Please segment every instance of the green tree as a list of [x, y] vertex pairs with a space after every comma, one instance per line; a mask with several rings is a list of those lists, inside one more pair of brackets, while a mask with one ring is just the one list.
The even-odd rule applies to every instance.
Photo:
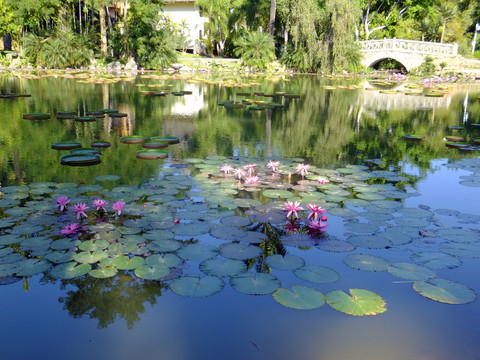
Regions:
[[447, 24], [454, 20], [458, 14], [458, 7], [457, 3], [449, 0], [441, 0], [435, 7], [435, 11], [439, 16], [441, 27], [441, 35], [440, 42], [443, 43]]
[[235, 54], [241, 58], [244, 64], [255, 69], [265, 69], [269, 62], [275, 59], [275, 48], [273, 38], [268, 33], [258, 32], [249, 32], [239, 39], [236, 43]]
[[14, 13], [10, 5], [3, 0], [0, 0], [0, 37], [3, 37], [4, 41], [4, 50], [12, 50], [11, 43], [11, 39], [18, 36], [20, 32], [21, 27], [15, 22], [15, 18]]

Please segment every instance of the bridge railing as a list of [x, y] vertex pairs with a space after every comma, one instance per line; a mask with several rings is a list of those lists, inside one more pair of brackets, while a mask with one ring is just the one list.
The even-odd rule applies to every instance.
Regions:
[[456, 56], [458, 52], [458, 44], [449, 44], [430, 42], [426, 42], [410, 40], [406, 40], [393, 38], [394, 39], [359, 41], [362, 52], [394, 51], [410, 53], [427, 54], [443, 56]]

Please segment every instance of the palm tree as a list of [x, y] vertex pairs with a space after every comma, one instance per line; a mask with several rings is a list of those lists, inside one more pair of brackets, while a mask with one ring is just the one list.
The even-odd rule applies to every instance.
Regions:
[[273, 39], [269, 34], [261, 32], [249, 32], [241, 38], [235, 43], [236, 47], [234, 51], [236, 55], [241, 57], [245, 65], [257, 69], [265, 69], [269, 62], [275, 59], [275, 49]]
[[436, 5], [435, 10], [440, 16], [440, 20], [442, 27], [441, 37], [440, 42], [443, 43], [444, 37], [445, 32], [447, 23], [448, 23], [458, 15], [458, 5], [448, 0], [443, 0]]

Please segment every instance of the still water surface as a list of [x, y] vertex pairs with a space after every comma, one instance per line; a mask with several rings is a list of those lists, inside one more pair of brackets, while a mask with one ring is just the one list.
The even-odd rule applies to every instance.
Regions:
[[[403, 200], [403, 207], [457, 210], [461, 214], [479, 215], [480, 188], [460, 185], [461, 177], [473, 172], [447, 165], [466, 158], [477, 158], [477, 152], [463, 152], [445, 147], [442, 138], [454, 134], [447, 126], [466, 124], [462, 134], [471, 139], [480, 137], [480, 131], [468, 124], [480, 122], [479, 89], [471, 86], [456, 87], [442, 99], [385, 94], [374, 91], [340, 89], [328, 90], [320, 86], [332, 83], [323, 79], [305, 77], [244, 80], [261, 84], [250, 88], [234, 88], [216, 84], [142, 78], [110, 84], [89, 84], [59, 77], [32, 79], [7, 74], [0, 79], [2, 92], [30, 93], [32, 98], [0, 99], [0, 153], [2, 186], [48, 181], [93, 184], [97, 175], [119, 174], [122, 184], [137, 184], [162, 178], [163, 170], [186, 158], [203, 158], [212, 155], [283, 159], [300, 157], [315, 166], [333, 169], [349, 164], [360, 165], [371, 159], [382, 159], [381, 169], [397, 171], [408, 179], [405, 184], [406, 191], [416, 195]], [[464, 305], [448, 305], [422, 297], [412, 289], [412, 282], [396, 278], [386, 272], [357, 271], [343, 264], [346, 253], [288, 247], [288, 253], [300, 256], [309, 264], [320, 264], [336, 270], [341, 278], [333, 284], [312, 284], [299, 279], [290, 272], [271, 270], [285, 288], [300, 284], [313, 287], [323, 292], [363, 288], [381, 295], [387, 304], [387, 312], [374, 316], [355, 317], [337, 311], [326, 304], [316, 310], [292, 310], [274, 301], [271, 295], [255, 296], [241, 294], [228, 285], [218, 294], [201, 299], [178, 296], [168, 289], [169, 282], [141, 282], [130, 272], [120, 272], [113, 278], [101, 280], [87, 276], [69, 281], [53, 280], [42, 274], [28, 278], [28, 292], [23, 281], [0, 287], [2, 330], [2, 359], [132, 359], [469, 359], [477, 359], [480, 353], [478, 338], [480, 311], [478, 300]], [[60, 166], [59, 153], [49, 147], [52, 142], [76, 139], [86, 145], [95, 141], [108, 141], [113, 145], [102, 153], [102, 164], [86, 167]], [[135, 158], [136, 146], [122, 144], [119, 139], [125, 135], [177, 136], [181, 143], [169, 147], [169, 161], [143, 161]], [[238, 93], [246, 91], [270, 93], [282, 91], [299, 94], [299, 99], [274, 99], [285, 106], [266, 111], [223, 108], [218, 102], [242, 100]], [[55, 119], [36, 121], [22, 120], [22, 113], [75, 110], [81, 115], [99, 108], [116, 108], [128, 115], [125, 119], [103, 118], [91, 123]], [[462, 265], [454, 269], [436, 270], [436, 276], [464, 284], [480, 293], [479, 259], [462, 257]], [[417, 244], [391, 249], [356, 248], [355, 252], [381, 256], [392, 262], [409, 262], [411, 253], [430, 247], [425, 239], [419, 238]], [[435, 211], [437, 223], [479, 232], [479, 221], [462, 222], [462, 218]], [[341, 239], [347, 239], [346, 219], [329, 214], [328, 234]], [[192, 95], [156, 97], [139, 94], [145, 88], [190, 90]], [[406, 143], [401, 137], [405, 134], [419, 134], [427, 137], [424, 143]], [[198, 262], [190, 261], [184, 266], [183, 273], [198, 273]], [[218, 246], [218, 240], [203, 236], [199, 241]], [[358, 79], [334, 83], [369, 85]], [[189, 172], [174, 165], [174, 173]]]

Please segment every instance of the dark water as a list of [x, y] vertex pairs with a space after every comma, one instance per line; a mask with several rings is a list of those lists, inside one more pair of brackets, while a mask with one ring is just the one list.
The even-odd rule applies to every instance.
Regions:
[[[49, 77], [34, 80], [7, 74], [0, 79], [2, 92], [31, 93], [31, 98], [0, 99], [0, 177], [2, 186], [48, 181], [91, 184], [98, 175], [118, 174], [125, 185], [161, 178], [162, 169], [183, 158], [204, 158], [210, 155], [288, 158], [300, 157], [314, 165], [332, 169], [350, 164], [364, 164], [367, 159], [382, 159], [382, 169], [399, 171], [408, 178], [406, 187], [417, 195], [404, 200], [404, 207], [428, 206], [432, 209], [452, 209], [463, 215], [478, 215], [479, 188], [460, 184], [461, 176], [471, 175], [474, 170], [448, 165], [467, 158], [477, 159], [478, 152], [463, 152], [445, 147], [442, 138], [456, 133], [447, 126], [466, 124], [460, 133], [471, 139], [480, 137], [480, 131], [468, 124], [480, 122], [479, 89], [470, 86], [456, 87], [443, 98], [412, 97], [401, 94], [394, 95], [362, 90], [327, 90], [320, 87], [331, 82], [316, 78], [281, 78], [244, 80], [261, 84], [251, 88], [237, 88], [205, 83], [196, 84], [181, 80], [138, 79], [110, 84], [88, 84], [72, 79]], [[326, 305], [314, 310], [292, 310], [274, 301], [271, 296], [244, 295], [227, 286], [217, 295], [200, 299], [178, 296], [164, 283], [138, 281], [132, 273], [126, 272], [109, 279], [97, 279], [87, 276], [70, 281], [54, 280], [42, 274], [0, 288], [2, 330], [0, 359], [132, 359], [400, 359], [475, 359], [479, 358], [478, 328], [480, 313], [478, 300], [467, 304], [453, 305], [436, 302], [421, 296], [412, 289], [412, 282], [394, 277], [386, 272], [356, 271], [343, 263], [344, 253], [289, 247], [288, 252], [302, 257], [307, 263], [328, 266], [341, 273], [339, 281], [331, 284], [310, 284], [295, 277], [293, 273], [272, 269], [272, 274], [279, 277], [284, 287], [301, 284], [314, 287], [323, 292], [361, 287], [380, 294], [387, 303], [387, 311], [380, 315], [357, 317], [341, 313]], [[75, 140], [87, 145], [94, 141], [108, 141], [113, 145], [102, 153], [102, 164], [86, 167], [60, 166], [59, 153], [49, 145], [61, 140]], [[120, 143], [119, 138], [126, 135], [167, 135], [180, 137], [180, 144], [169, 147], [170, 156], [168, 161], [142, 161], [134, 157], [138, 147]], [[299, 94], [299, 99], [276, 99], [285, 107], [266, 111], [223, 108], [217, 102], [244, 99], [236, 94], [243, 91], [271, 93], [278, 91]], [[129, 115], [125, 120], [104, 118], [92, 123], [79, 123], [72, 120], [22, 120], [22, 113], [76, 110], [81, 114], [100, 108], [116, 108]], [[435, 271], [438, 276], [464, 284], [480, 293], [479, 259], [466, 257], [459, 268]], [[357, 249], [356, 252], [382, 256], [393, 262], [406, 262], [417, 248], [408, 244], [400, 249]], [[479, 233], [479, 221], [435, 212], [435, 218], [446, 227], [459, 227]], [[158, 97], [139, 95], [139, 89], [163, 89], [191, 90], [193, 95]], [[328, 233], [346, 239], [345, 219], [330, 215]], [[427, 139], [424, 143], [407, 143], [401, 137], [405, 134], [425, 135]], [[198, 262], [188, 262], [183, 272], [198, 273]], [[361, 84], [364, 79], [338, 80], [335, 84]]]

